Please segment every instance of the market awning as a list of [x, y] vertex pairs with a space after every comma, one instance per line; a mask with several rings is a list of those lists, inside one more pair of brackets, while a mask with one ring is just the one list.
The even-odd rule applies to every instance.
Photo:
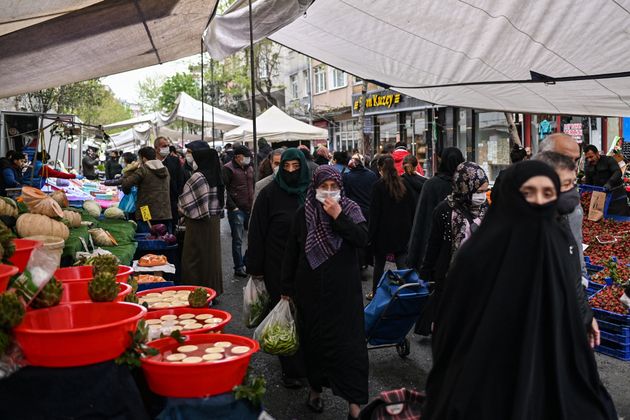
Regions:
[[174, 109], [169, 116], [161, 115], [158, 124], [165, 125], [181, 120], [200, 125], [202, 124], [202, 114], [203, 116], [203, 122], [206, 127], [211, 127], [213, 119], [215, 128], [221, 130], [229, 130], [251, 121], [214, 107], [214, 115], [212, 106], [204, 103], [202, 113], [202, 102], [193, 98], [184, 92], [180, 92]]
[[120, 0], [96, 1], [83, 0], [75, 1], [53, 0], [24, 1], [11, 0], [3, 2], [0, 26], [0, 98], [154, 65], [199, 53], [201, 36], [215, 8], [217, 0]]
[[[257, 132], [257, 138], [264, 138], [269, 142], [327, 139], [328, 135], [327, 130], [314, 126], [310, 125], [291, 117], [275, 106], [274, 105], [256, 118]], [[223, 140], [224, 142], [233, 141], [252, 141], [252, 121], [225, 133]]]
[[[628, 34], [630, 7], [626, 2], [576, 2], [568, 0], [544, 0], [530, 3], [517, 0], [473, 0], [413, 1], [395, 2], [395, 8], [390, 0], [316, 0], [304, 16], [269, 37], [274, 41], [359, 77], [370, 80], [431, 103], [494, 110], [558, 114], [625, 116], [630, 115], [630, 77], [619, 77], [630, 75], [630, 38]], [[553, 80], [564, 77], [578, 77], [573, 81]], [[601, 75], [591, 80], [580, 80], [594, 75]]]
[[[110, 137], [110, 142], [107, 146], [106, 151], [115, 150], [121, 150], [124, 152], [135, 152], [140, 148], [148, 144], [150, 137], [150, 130], [151, 126], [147, 124], [138, 125], [140, 126], [125, 130]], [[146, 127], [146, 131], [142, 129]]]
[[159, 113], [153, 112], [154, 113], [145, 114], [140, 116], [125, 120], [105, 125], [103, 127], [104, 130], [109, 130], [117, 128], [127, 127], [134, 126], [140, 124], [147, 123], [153, 125], [157, 123], [159, 119]]

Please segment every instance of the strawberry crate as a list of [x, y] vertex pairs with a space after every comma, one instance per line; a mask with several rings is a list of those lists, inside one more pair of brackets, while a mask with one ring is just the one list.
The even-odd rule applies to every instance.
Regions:
[[604, 332], [624, 337], [630, 338], [630, 326], [624, 326], [604, 321], [598, 320], [598, 324], [601, 331]]
[[604, 331], [600, 331], [601, 337], [602, 339], [607, 341], [608, 342], [613, 342], [620, 345], [625, 346], [630, 346], [630, 337], [609, 333]]
[[602, 354], [616, 358], [625, 361], [630, 361], [630, 351], [626, 352], [607, 347], [605, 345], [601, 345], [597, 347], [594, 350]]
[[[630, 327], [630, 314], [625, 315], [593, 307], [592, 310], [595, 317], [599, 322], [600, 320], [609, 323], [617, 325], [621, 327]], [[606, 289], [602, 289], [596, 293], [592, 296], [589, 296], [589, 300], [598, 293]]]

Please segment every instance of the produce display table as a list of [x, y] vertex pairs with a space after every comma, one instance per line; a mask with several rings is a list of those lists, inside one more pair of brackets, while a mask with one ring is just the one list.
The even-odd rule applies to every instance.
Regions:
[[[122, 265], [131, 265], [137, 246], [135, 239], [135, 229], [133, 224], [127, 221], [111, 219], [97, 220], [86, 212], [80, 209], [83, 221], [89, 221], [94, 223], [94, 228], [102, 228], [110, 232], [116, 240], [119, 245], [111, 247], [100, 247], [111, 252], [119, 258]], [[83, 226], [70, 229], [70, 235], [66, 242], [62, 257], [67, 260], [69, 259], [73, 261], [77, 252], [84, 251], [80, 238], [83, 238], [89, 245], [89, 235], [87, 226]]]
[[69, 419], [73, 418], [142, 420], [149, 419], [138, 388], [128, 368], [110, 361], [93, 365], [71, 368], [57, 368], [25, 367], [8, 378], [0, 381], [0, 419]]

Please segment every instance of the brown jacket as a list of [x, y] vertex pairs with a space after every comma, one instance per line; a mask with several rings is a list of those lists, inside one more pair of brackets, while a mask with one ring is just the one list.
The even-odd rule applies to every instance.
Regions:
[[170, 181], [168, 171], [161, 161], [157, 160], [152, 160], [141, 166], [137, 169], [126, 172], [122, 179], [122, 189], [124, 193], [129, 194], [133, 185], [138, 187], [136, 210], [136, 217], [141, 219], [141, 206], [148, 205], [153, 220], [171, 220], [170, 192], [169, 185]]

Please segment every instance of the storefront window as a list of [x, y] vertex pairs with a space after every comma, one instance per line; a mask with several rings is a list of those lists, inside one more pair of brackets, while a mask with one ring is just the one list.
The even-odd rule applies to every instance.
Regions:
[[425, 170], [427, 174], [427, 158], [428, 154], [426, 138], [427, 140], [427, 124], [426, 111], [422, 111], [418, 111], [411, 113], [411, 122], [413, 141], [412, 151], [414, 152], [419, 163]]
[[467, 109], [458, 108], [456, 110], [458, 118], [457, 119], [457, 128], [456, 126], [457, 134], [457, 147], [461, 150], [466, 160], [468, 153], [467, 142], [468, 138], [468, 134], [469, 130], [467, 126], [470, 122], [467, 117]]
[[353, 119], [354, 120], [346, 120], [335, 123], [335, 150], [352, 152], [356, 149], [358, 149], [358, 143], [359, 135], [357, 121]]
[[398, 129], [397, 128], [397, 114], [388, 114], [384, 115], [377, 115], [377, 122], [379, 126], [379, 131], [380, 135], [379, 140], [379, 144], [382, 148], [382, 146], [387, 143], [395, 143], [397, 140]]
[[476, 158], [477, 163], [484, 168], [490, 180], [494, 181], [500, 171], [510, 165], [510, 143], [507, 122], [503, 113], [495, 112], [480, 112], [475, 114], [476, 118]]

